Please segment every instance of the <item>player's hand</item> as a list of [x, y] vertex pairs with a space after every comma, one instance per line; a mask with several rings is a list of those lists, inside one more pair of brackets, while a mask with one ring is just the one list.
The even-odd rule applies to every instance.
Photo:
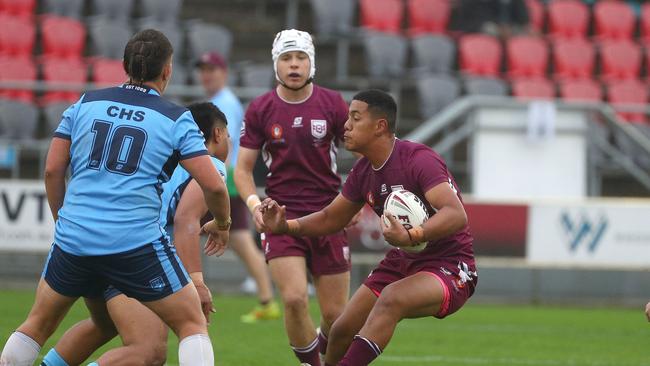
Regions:
[[264, 222], [263, 217], [262, 208], [263, 204], [259, 204], [254, 208], [253, 213], [253, 217], [256, 229], [257, 232], [262, 233], [269, 231]]
[[209, 256], [211, 255], [220, 256], [224, 253], [227, 248], [229, 237], [229, 230], [219, 230], [215, 221], [216, 220], [212, 220], [201, 227], [201, 234], [208, 234], [208, 238], [205, 245], [204, 253]]
[[[380, 220], [383, 235], [386, 241], [390, 244], [397, 247], [405, 247], [412, 246], [409, 236], [405, 227], [391, 214], [383, 214]], [[388, 224], [385, 222], [384, 217], [390, 222]]]
[[210, 314], [216, 312], [212, 302], [212, 297], [211, 293], [209, 289], [205, 283], [201, 281], [195, 281], [194, 284], [200, 299], [201, 305], [202, 310], [208, 324], [210, 324]]
[[268, 230], [274, 233], [283, 233], [287, 231], [288, 224], [286, 218], [286, 206], [281, 206], [275, 201], [271, 199], [267, 198], [262, 203], [262, 207], [261, 211], [263, 215], [263, 221]]
[[650, 322], [650, 303], [649, 301], [646, 305], [645, 309], [645, 313], [648, 321]]

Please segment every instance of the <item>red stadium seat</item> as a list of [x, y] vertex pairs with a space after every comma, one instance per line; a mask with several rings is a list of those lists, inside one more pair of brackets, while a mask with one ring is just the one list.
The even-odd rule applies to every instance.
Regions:
[[400, 31], [403, 15], [403, 6], [401, 0], [360, 0], [359, 4], [361, 17], [361, 26], [372, 30], [386, 32], [399, 33]]
[[[32, 82], [36, 80], [36, 68], [31, 59], [20, 58], [2, 57], [0, 55], [0, 81], [7, 82]], [[0, 98], [13, 99], [28, 102], [32, 101], [34, 96], [32, 90], [20, 89], [0, 89]]]
[[607, 80], [638, 79], [641, 65], [641, 52], [639, 46], [631, 41], [627, 40], [620, 40], [618, 41], [611, 41], [605, 42], [601, 45], [600, 54], [602, 79]]
[[553, 84], [549, 80], [543, 79], [518, 79], [513, 81], [511, 85], [513, 96], [514, 96], [520, 99], [551, 99], [555, 98], [555, 92]]
[[554, 42], [554, 50], [553, 54], [554, 64], [554, 74], [557, 79], [576, 79], [591, 78], [593, 74], [595, 62], [595, 51], [593, 45], [585, 39], [559, 39]]
[[548, 63], [548, 49], [546, 44], [541, 38], [528, 36], [517, 36], [508, 39], [506, 47], [508, 64], [508, 72], [510, 77], [515, 78], [536, 78], [545, 76]]
[[410, 30], [410, 35], [418, 35], [424, 33], [443, 33], [446, 31], [450, 15], [450, 7], [449, 0], [409, 0], [407, 4], [408, 10]]
[[598, 38], [603, 40], [612, 39], [632, 39], [633, 34], [635, 27], [636, 19], [632, 9], [626, 2], [622, 1], [599, 1], [594, 4], [594, 11], [595, 32]]
[[557, 0], [549, 2], [548, 9], [549, 33], [555, 38], [584, 38], [588, 29], [589, 17], [589, 10], [585, 4], [578, 0]]
[[42, 21], [41, 29], [42, 29], [43, 52], [46, 57], [80, 59], [82, 56], [84, 47], [86, 40], [86, 29], [83, 23], [75, 19], [55, 16], [45, 16]]
[[529, 22], [532, 29], [537, 32], [542, 33], [544, 29], [545, 11], [544, 5], [538, 0], [526, 0], [526, 3], [530, 21]]
[[4, 13], [9, 15], [14, 16], [25, 18], [32, 18], [35, 13], [36, 4], [36, 0], [0, 0], [0, 13]]
[[0, 55], [7, 55], [15, 57], [31, 57], [36, 36], [35, 27], [31, 19], [21, 18], [0, 13]]
[[[610, 82], [607, 86], [607, 98], [614, 108], [621, 110], [616, 106], [627, 105], [638, 105], [642, 107], [645, 107], [648, 101], [648, 91], [646, 86], [638, 80], [634, 79], [630, 79], [628, 80], [616, 81]], [[642, 112], [629, 112], [619, 111], [618, 114], [621, 118], [629, 122], [642, 123], [646, 121], [645, 114]]]
[[129, 79], [124, 70], [123, 65], [121, 60], [108, 59], [104, 58], [98, 58], [92, 65], [92, 69], [91, 78], [92, 82], [106, 86], [113, 86], [123, 84]]
[[71, 84], [68, 86], [78, 90], [70, 90], [66, 88], [62, 90], [52, 91], [46, 93], [43, 100], [46, 104], [65, 101], [72, 103], [79, 99], [80, 93], [84, 86], [87, 80], [87, 68], [86, 64], [79, 60], [55, 59], [46, 59], [42, 65], [42, 71], [44, 80], [49, 83], [66, 84]]
[[601, 101], [603, 96], [602, 89], [599, 83], [591, 79], [584, 79], [580, 80], [568, 80], [560, 82], [559, 87], [559, 92], [562, 99], [566, 101], [579, 101], [583, 102], [588, 101], [598, 102]]
[[500, 72], [501, 61], [502, 57], [502, 50], [499, 42], [495, 37], [484, 34], [469, 34], [462, 37], [459, 42], [459, 47], [460, 67], [462, 72], [473, 75], [498, 76]]
[[639, 22], [640, 34], [641, 41], [645, 44], [650, 44], [650, 3], [642, 3]]

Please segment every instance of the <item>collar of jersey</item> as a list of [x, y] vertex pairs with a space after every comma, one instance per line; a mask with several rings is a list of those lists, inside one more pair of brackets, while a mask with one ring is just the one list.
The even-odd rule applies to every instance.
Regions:
[[122, 84], [120, 87], [130, 90], [138, 91], [143, 93], [156, 95], [159, 96], [161, 95], [154, 89], [146, 86], [131, 84], [126, 83], [128, 84]]

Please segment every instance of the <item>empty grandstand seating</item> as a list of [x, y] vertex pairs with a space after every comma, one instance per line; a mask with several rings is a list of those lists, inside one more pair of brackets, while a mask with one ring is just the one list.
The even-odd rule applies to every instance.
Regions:
[[141, 13], [149, 17], [152, 17], [161, 23], [173, 23], [177, 21], [184, 0], [166, 0], [162, 1], [158, 0], [140, 0], [141, 9]]
[[36, 35], [35, 27], [32, 19], [16, 17], [0, 13], [0, 55], [7, 55], [15, 57], [24, 57], [28, 58], [32, 56]]
[[410, 28], [409, 31], [411, 35], [418, 35], [424, 33], [444, 33], [446, 31], [450, 16], [450, 2], [447, 0], [408, 0], [407, 4], [409, 24]]
[[609, 39], [631, 39], [635, 28], [636, 18], [631, 7], [627, 2], [607, 0], [608, 1], [599, 1], [594, 4], [593, 14], [595, 26], [595, 32], [597, 37], [604, 40]]
[[457, 79], [449, 75], [444, 74], [440, 75], [431, 75], [419, 78], [416, 82], [420, 114], [424, 118], [430, 118], [452, 102], [460, 95], [460, 86]]
[[48, 15], [43, 18], [41, 25], [43, 52], [46, 57], [78, 59], [82, 57], [86, 39], [86, 29], [83, 23], [75, 19]]
[[43, 103], [48, 103], [66, 101], [71, 103], [76, 101], [79, 97], [82, 90], [87, 79], [87, 67], [85, 63], [80, 60], [68, 59], [45, 59], [42, 65], [42, 71], [44, 80], [49, 83], [58, 84], [70, 84], [65, 88], [61, 88], [61, 90], [51, 91], [47, 92], [43, 98]]
[[538, 33], [542, 33], [544, 29], [545, 14], [545, 10], [544, 5], [541, 4], [539, 0], [526, 0], [526, 2], [529, 18], [529, 22], [532, 29]]
[[502, 55], [502, 50], [499, 42], [495, 37], [484, 34], [469, 34], [462, 37], [459, 42], [459, 46], [460, 68], [462, 72], [473, 75], [498, 76], [500, 70]]
[[310, 0], [314, 17], [316, 31], [320, 36], [343, 35], [349, 34], [352, 30], [352, 23], [356, 0]]
[[413, 53], [414, 67], [417, 72], [442, 73], [449, 73], [453, 65], [455, 53], [456, 53], [455, 44], [451, 38], [443, 35], [435, 35], [423, 34], [410, 39], [411, 46]]
[[400, 33], [401, 29], [401, 25], [404, 13], [403, 5], [401, 0], [359, 0], [360, 14], [361, 15], [360, 22], [361, 26], [369, 30], [396, 33]]
[[133, 8], [134, 0], [112, 0], [108, 1], [104, 0], [93, 0], [92, 3], [93, 13], [96, 17], [110, 19], [114, 22], [118, 22], [124, 24], [126, 24], [130, 18]]
[[548, 64], [548, 49], [546, 44], [540, 37], [522, 36], [517, 36], [509, 39], [506, 46], [507, 54], [509, 76], [513, 78], [518, 78], [522, 77], [527, 78], [544, 77]]
[[502, 96], [508, 95], [508, 89], [506, 84], [503, 80], [492, 78], [479, 78], [469, 77], [464, 79], [464, 88], [466, 93], [470, 95]]
[[27, 18], [31, 18], [34, 16], [36, 5], [36, 0], [0, 0], [0, 13], [4, 13], [13, 16]]
[[640, 76], [641, 60], [641, 52], [638, 45], [629, 40], [620, 40], [616, 41], [602, 42], [600, 49], [601, 73], [601, 77], [605, 80], [635, 79]]
[[548, 13], [549, 33], [555, 38], [582, 38], [586, 37], [589, 23], [589, 9], [582, 1], [576, 0], [556, 0], [548, 3]]
[[128, 76], [124, 70], [122, 60], [99, 58], [94, 60], [91, 66], [91, 81], [102, 86], [109, 86], [122, 84], [128, 80]]
[[[0, 56], [0, 81], [7, 82], [32, 82], [36, 80], [37, 70], [31, 59], [6, 57]], [[34, 99], [34, 94], [32, 90], [26, 89], [10, 89], [0, 89], [0, 98], [19, 100], [30, 102]]]
[[48, 104], [43, 107], [43, 115], [45, 119], [46, 133], [48, 136], [53, 134], [56, 129], [61, 121], [63, 112], [71, 105], [67, 102], [54, 102], [49, 104]]
[[645, 108], [648, 101], [648, 93], [647, 86], [635, 79], [628, 79], [609, 82], [607, 85], [607, 99], [616, 110], [618, 106], [619, 111], [618, 115], [623, 119], [632, 122], [641, 123], [646, 121], [645, 114], [643, 111], [620, 111], [620, 107], [623, 105], [637, 105], [641, 108]]
[[559, 83], [559, 93], [561, 98], [566, 101], [593, 102], [598, 102], [602, 100], [603, 94], [600, 84], [591, 79], [583, 79], [579, 80], [566, 80]]
[[229, 58], [232, 42], [232, 34], [228, 29], [220, 25], [210, 24], [198, 22], [191, 25], [188, 30], [189, 54], [190, 62], [194, 62], [196, 60], [204, 53], [210, 51], [218, 51], [225, 59]]
[[375, 79], [396, 78], [402, 77], [405, 67], [407, 55], [407, 43], [404, 37], [395, 34], [379, 32], [366, 32], [363, 37], [366, 55], [366, 68], [370, 77]]
[[576, 38], [574, 39], [556, 39], [553, 45], [554, 73], [555, 78], [560, 79], [576, 79], [591, 78], [593, 74], [595, 63], [595, 52], [592, 43], [585, 39]]
[[97, 21], [89, 25], [88, 32], [89, 32], [92, 44], [93, 55], [115, 59], [122, 58], [124, 54], [124, 47], [132, 35], [131, 30], [123, 24], [107, 21]]
[[549, 99], [555, 97], [555, 92], [553, 84], [549, 80], [543, 79], [519, 79], [513, 81], [511, 85], [513, 97], [514, 96], [521, 99]]
[[0, 123], [3, 133], [3, 137], [15, 140], [28, 140], [34, 138], [38, 122], [39, 112], [37, 106], [29, 102], [19, 101], [13, 101], [8, 103], [0, 103]]
[[273, 66], [270, 64], [263, 64], [252, 63], [241, 66], [240, 70], [240, 85], [244, 87], [270, 88], [274, 80], [274, 75]]
[[66, 17], [70, 17], [80, 19], [82, 15], [82, 11], [84, 2], [83, 0], [44, 0], [43, 2], [44, 6], [43, 6], [46, 13], [53, 14]]

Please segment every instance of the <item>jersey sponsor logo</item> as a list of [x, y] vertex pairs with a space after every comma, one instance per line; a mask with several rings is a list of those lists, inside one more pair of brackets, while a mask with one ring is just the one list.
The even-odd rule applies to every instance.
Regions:
[[327, 132], [327, 120], [313, 119], [311, 121], [311, 132], [313, 137], [319, 139], [321, 139], [325, 137]]
[[380, 194], [383, 195], [387, 194], [388, 193], [387, 186], [385, 183], [381, 185], [381, 190]]
[[302, 121], [302, 117], [295, 117], [293, 122], [292, 127], [293, 128], [303, 127]]
[[271, 135], [273, 139], [277, 140], [281, 139], [283, 134], [283, 130], [281, 126], [278, 124], [276, 123], [272, 125], [271, 130]]
[[108, 116], [112, 117], [116, 117], [120, 119], [124, 119], [139, 122], [143, 121], [145, 116], [145, 112], [141, 110], [136, 110], [121, 108], [117, 106], [109, 106], [106, 112]]

